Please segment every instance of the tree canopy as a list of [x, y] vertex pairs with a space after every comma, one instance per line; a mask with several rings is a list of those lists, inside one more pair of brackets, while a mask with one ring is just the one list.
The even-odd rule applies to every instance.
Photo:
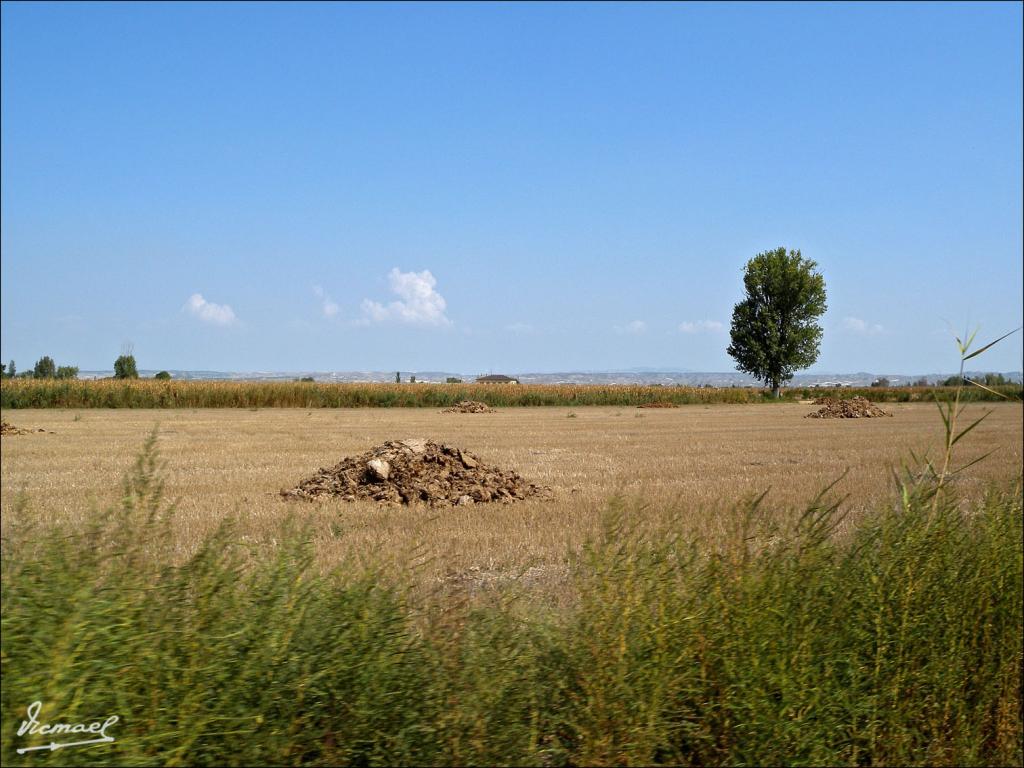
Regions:
[[139, 377], [137, 370], [135, 359], [133, 355], [121, 355], [116, 360], [114, 364], [114, 377], [117, 379], [135, 379]]
[[827, 310], [824, 278], [816, 271], [817, 263], [802, 257], [800, 250], [787, 250], [782, 247], [757, 254], [746, 264], [744, 278], [745, 298], [734, 307], [731, 328], [731, 343], [727, 350], [737, 363], [737, 369], [749, 373], [772, 387], [774, 396], [778, 396], [781, 384], [791, 379], [795, 371], [810, 366], [816, 361], [823, 332], [816, 320]]
[[44, 356], [37, 361], [33, 370], [33, 377], [39, 379], [50, 379], [56, 377], [56, 366], [54, 360], [48, 356]]

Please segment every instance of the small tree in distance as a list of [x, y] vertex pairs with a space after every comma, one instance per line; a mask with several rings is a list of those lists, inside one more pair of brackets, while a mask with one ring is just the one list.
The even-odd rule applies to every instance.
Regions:
[[756, 255], [746, 264], [744, 278], [746, 297], [734, 307], [731, 329], [731, 343], [727, 350], [737, 363], [737, 369], [751, 374], [771, 386], [773, 397], [779, 397], [781, 384], [792, 378], [794, 371], [810, 366], [816, 361], [823, 332], [816, 321], [827, 309], [824, 278], [815, 271], [818, 263], [803, 258], [799, 250], [788, 252], [782, 247]]
[[77, 379], [79, 368], [76, 366], [59, 366], [56, 371], [56, 379], [67, 380]]
[[54, 360], [48, 356], [44, 356], [38, 360], [33, 369], [33, 378], [40, 379], [51, 379], [56, 377], [56, 366]]
[[114, 379], [136, 379], [139, 377], [134, 356], [129, 354], [123, 354], [117, 358], [114, 364]]
[[170, 373], [165, 370], [163, 370], [154, 375], [154, 379], [159, 380], [170, 380], [172, 377]]

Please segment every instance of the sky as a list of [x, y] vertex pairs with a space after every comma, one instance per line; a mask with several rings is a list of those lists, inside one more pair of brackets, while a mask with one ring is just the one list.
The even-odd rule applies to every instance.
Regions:
[[[1023, 323], [1022, 4], [799, 4], [378, 4], [58, 4], [3, 2], [0, 106], [0, 357], [24, 370], [44, 355], [86, 369], [109, 369], [123, 349], [132, 349], [140, 368], [239, 371], [402, 370], [511, 373], [651, 367], [703, 371], [735, 370], [727, 349], [732, 308], [742, 297], [742, 267], [757, 253], [784, 245], [817, 262], [829, 295], [820, 357], [809, 372], [943, 373], [959, 366], [953, 334], [975, 329], [987, 341]], [[971, 361], [983, 370], [1022, 370], [1022, 333]]]

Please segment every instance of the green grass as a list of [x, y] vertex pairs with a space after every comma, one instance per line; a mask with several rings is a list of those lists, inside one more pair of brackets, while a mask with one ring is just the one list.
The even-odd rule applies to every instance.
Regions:
[[[785, 517], [752, 501], [727, 514], [735, 529], [721, 544], [639, 535], [628, 525], [638, 512], [620, 499], [611, 503], [603, 533], [574, 558], [570, 605], [559, 610], [516, 588], [482, 600], [417, 599], [367, 566], [348, 563], [327, 575], [313, 568], [309, 531], [297, 522], [283, 523], [274, 547], [245, 547], [227, 522], [194, 556], [173, 568], [159, 553], [174, 514], [163, 498], [154, 438], [126, 479], [119, 507], [95, 512], [85, 530], [71, 531], [32, 526], [8, 531], [2, 554], [2, 760], [5, 765], [490, 764], [666, 764], [1005, 765], [1022, 763], [1022, 515], [1020, 482], [969, 503], [957, 498], [955, 482], [906, 477], [903, 495], [864, 518], [852, 532], [834, 533], [842, 512], [822, 496], [791, 526], [771, 522]], [[43, 700], [42, 720], [87, 721], [118, 714], [114, 744], [18, 756], [14, 749], [47, 741], [15, 735], [27, 704]]]
[[[222, 382], [130, 380], [57, 380], [7, 379], [0, 384], [0, 408], [239, 408], [284, 407], [318, 408], [339, 407], [448, 407], [462, 400], [480, 400], [494, 407], [537, 406], [631, 406], [666, 401], [677, 405], [698, 404], [775, 402], [766, 390], [755, 388], [729, 388], [585, 385], [359, 384], [288, 382]], [[783, 402], [824, 396], [849, 397], [860, 395], [877, 402], [901, 402], [945, 400], [953, 398], [956, 387], [845, 388], [834, 390], [799, 388], [783, 390]], [[978, 388], [964, 390], [963, 400], [1022, 399], [1019, 385], [1004, 385], [991, 392]]]

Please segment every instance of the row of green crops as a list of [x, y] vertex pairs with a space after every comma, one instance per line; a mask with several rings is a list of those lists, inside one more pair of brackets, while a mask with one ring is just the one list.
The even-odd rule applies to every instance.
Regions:
[[[328, 407], [448, 407], [462, 400], [478, 400], [497, 407], [528, 406], [633, 406], [665, 401], [679, 405], [764, 402], [770, 399], [764, 390], [752, 388], [675, 387], [584, 385], [366, 384], [338, 383], [115, 380], [49, 380], [13, 379], [0, 384], [0, 408], [244, 408], [279, 407], [323, 408]], [[809, 388], [784, 390], [784, 402], [830, 395], [843, 397], [862, 396], [878, 402], [926, 401], [949, 398], [955, 388], [917, 388], [905, 387], [826, 390]], [[999, 400], [999, 396], [978, 388], [965, 389], [962, 400]], [[1013, 385], [994, 388], [1002, 395], [1021, 400], [1021, 387]]]

